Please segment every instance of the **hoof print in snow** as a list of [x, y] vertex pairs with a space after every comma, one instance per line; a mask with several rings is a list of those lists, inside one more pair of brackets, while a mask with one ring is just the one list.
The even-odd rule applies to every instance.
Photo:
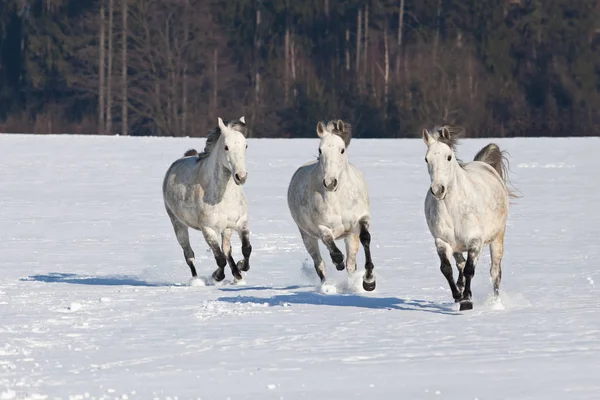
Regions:
[[333, 284], [325, 283], [323, 284], [322, 284], [320, 288], [320, 292], [323, 294], [337, 294], [337, 289]]
[[207, 285], [206, 279], [205, 278], [193, 277], [195, 278], [191, 278], [189, 282], [189, 286], [194, 287], [202, 287]]

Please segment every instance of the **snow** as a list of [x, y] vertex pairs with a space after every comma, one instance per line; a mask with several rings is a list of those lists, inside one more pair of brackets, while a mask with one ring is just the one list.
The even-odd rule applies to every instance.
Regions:
[[[162, 205], [161, 182], [168, 165], [190, 147], [203, 148], [204, 139], [0, 135], [0, 399], [413, 399], [587, 399], [600, 397], [600, 292], [593, 282], [600, 279], [599, 254], [600, 219], [598, 178], [600, 145], [599, 139], [503, 139], [496, 142], [511, 153], [513, 181], [524, 197], [513, 201], [506, 238], [501, 303], [492, 302], [488, 251], [480, 261], [474, 281], [474, 311], [458, 312], [443, 277], [422, 210], [429, 179], [423, 159], [425, 147], [421, 140], [354, 140], [348, 152], [352, 162], [364, 171], [370, 190], [372, 206], [372, 249], [378, 286], [374, 293], [365, 293], [357, 283], [328, 263], [328, 283], [324, 295], [286, 206], [287, 182], [297, 167], [316, 155], [317, 140], [250, 140], [247, 159], [249, 175], [245, 188], [249, 202], [251, 238], [254, 249], [244, 285], [234, 285], [228, 270], [226, 282], [214, 286], [208, 279], [216, 265], [200, 233], [191, 233], [200, 278], [190, 283], [190, 274]], [[487, 140], [465, 140], [458, 155], [469, 160]], [[240, 244], [236, 236], [234, 257], [241, 258]], [[361, 249], [358, 272], [364, 270]]]

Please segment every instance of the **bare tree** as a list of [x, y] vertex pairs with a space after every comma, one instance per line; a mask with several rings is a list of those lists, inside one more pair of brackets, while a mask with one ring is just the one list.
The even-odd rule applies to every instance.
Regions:
[[114, 0], [109, 0], [109, 15], [108, 38], [108, 46], [107, 69], [106, 96], [107, 96], [106, 117], [106, 131], [108, 134], [112, 134], [112, 75], [113, 49], [113, 28]]
[[388, 25], [386, 20], [384, 28], [384, 63], [385, 67], [384, 76], [384, 105], [383, 103], [384, 111], [384, 117], [387, 121], [388, 106], [389, 104], [389, 72], [390, 66], [389, 57], [388, 34]]
[[399, 80], [400, 74], [400, 69], [402, 46], [403, 34], [404, 24], [404, 20], [405, 0], [400, 0], [399, 8], [398, 27], [397, 40], [396, 63], [396, 79]]
[[128, 108], [127, 85], [128, 85], [127, 78], [127, 55], [128, 35], [127, 24], [128, 4], [128, 0], [122, 0], [122, 61], [121, 59], [122, 67], [122, 92], [121, 96], [122, 106], [122, 135], [128, 136]]
[[100, 32], [99, 35], [99, 48], [98, 71], [98, 123], [98, 131], [100, 134], [104, 134], [105, 130], [105, 73], [105, 16], [104, 0], [101, 0], [99, 23]]

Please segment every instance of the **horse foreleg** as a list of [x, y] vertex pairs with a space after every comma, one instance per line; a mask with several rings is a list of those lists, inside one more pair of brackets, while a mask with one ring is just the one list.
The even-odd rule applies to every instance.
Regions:
[[250, 243], [250, 233], [247, 227], [243, 227], [239, 232], [240, 239], [242, 243], [242, 252], [244, 259], [242, 262], [241, 259], [238, 263], [238, 268], [246, 273], [250, 268], [249, 259], [252, 251], [252, 247]]
[[346, 269], [349, 275], [351, 275], [355, 273], [357, 267], [356, 264], [356, 259], [357, 253], [359, 249], [359, 236], [354, 234], [350, 234], [345, 238], [346, 250]]
[[325, 265], [320, 253], [319, 249], [318, 240], [314, 237], [300, 230], [301, 236], [306, 249], [313, 260], [315, 269], [318, 276], [322, 283], [326, 282], [325, 281]]
[[504, 232], [502, 232], [490, 245], [491, 264], [490, 273], [493, 285], [494, 295], [498, 297], [502, 273], [501, 266], [501, 261], [503, 256], [504, 238]]
[[226, 257], [229, 265], [231, 269], [233, 275], [236, 281], [239, 281], [243, 279], [242, 275], [232, 256], [231, 245], [231, 241], [232, 229], [225, 229], [222, 234], [222, 250]]
[[461, 252], [455, 252], [453, 255], [456, 262], [456, 264], [459, 274], [456, 284], [458, 289], [462, 294], [465, 285], [464, 270], [466, 262]]
[[167, 210], [169, 216], [171, 220], [178, 242], [183, 249], [184, 255], [185, 260], [191, 271], [192, 277], [197, 277], [197, 272], [195, 266], [195, 255], [190, 245], [188, 227], [179, 221], [172, 213]]
[[218, 237], [217, 233], [211, 228], [204, 227], [202, 230], [203, 235], [207, 243], [211, 249], [215, 258], [218, 268], [213, 272], [212, 276], [215, 281], [218, 282], [222, 281], [225, 278], [224, 269], [227, 264], [227, 258], [221, 248], [219, 244]]
[[471, 287], [471, 281], [474, 276], [475, 272], [475, 268], [479, 258], [481, 252], [482, 242], [480, 239], [474, 239], [469, 243], [468, 248], [468, 255], [467, 260], [464, 271], [465, 281], [465, 285], [462, 296], [460, 300], [460, 310], [468, 310], [473, 308]]
[[449, 244], [438, 238], [435, 239], [436, 250], [441, 262], [440, 269], [442, 273], [447, 280], [451, 290], [454, 300], [458, 302], [461, 298], [461, 292], [454, 281], [453, 276], [452, 266], [450, 262], [450, 258], [453, 254], [453, 250]]
[[363, 286], [364, 290], [369, 291], [373, 291], [376, 286], [376, 281], [373, 272], [374, 267], [371, 256], [370, 248], [371, 236], [369, 230], [369, 225], [368, 221], [362, 221], [360, 225], [360, 241], [363, 246], [365, 254], [365, 274], [363, 277]]
[[321, 235], [321, 239], [327, 248], [330, 253], [331, 258], [336, 267], [337, 270], [342, 271], [345, 267], [344, 262], [344, 258], [343, 254], [337, 246], [335, 242], [333, 234], [331, 230], [327, 227], [323, 226], [319, 226], [320, 231]]

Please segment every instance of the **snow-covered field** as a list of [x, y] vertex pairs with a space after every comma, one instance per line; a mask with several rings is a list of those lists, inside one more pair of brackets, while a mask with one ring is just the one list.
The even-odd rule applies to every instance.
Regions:
[[[317, 154], [317, 140], [249, 140], [247, 193], [254, 250], [245, 286], [187, 287], [190, 274], [162, 205], [161, 182], [168, 165], [190, 147], [203, 148], [204, 139], [0, 135], [0, 399], [294, 399], [600, 399], [600, 184], [600, 139], [512, 139], [496, 141], [511, 153], [512, 181], [525, 197], [514, 201], [507, 231], [502, 285], [504, 310], [496, 310], [487, 303], [491, 293], [488, 250], [479, 263], [474, 281], [475, 310], [458, 313], [446, 284], [423, 215], [423, 200], [430, 181], [424, 163], [425, 146], [421, 140], [353, 140], [349, 150], [350, 160], [365, 173], [371, 194], [373, 251], [378, 287], [374, 293], [355, 292], [343, 272], [336, 271], [325, 252], [329, 275], [341, 294], [323, 295], [315, 288], [315, 274], [287, 208], [286, 187], [295, 168]], [[191, 234], [201, 276], [214, 271], [215, 262], [199, 232]], [[488, 140], [465, 140], [458, 152], [463, 159], [470, 159]], [[234, 243], [236, 260], [241, 253], [237, 236]]]

